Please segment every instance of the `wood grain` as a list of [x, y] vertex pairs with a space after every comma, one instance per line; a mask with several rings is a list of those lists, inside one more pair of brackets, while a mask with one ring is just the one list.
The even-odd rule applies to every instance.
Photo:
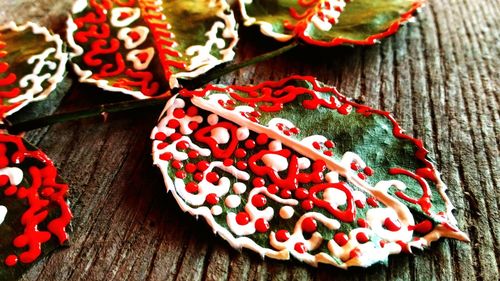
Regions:
[[[165, 193], [161, 174], [151, 165], [149, 133], [155, 123], [159, 110], [110, 115], [106, 120], [97, 118], [56, 125], [28, 133], [26, 137], [42, 148], [55, 162], [61, 173], [71, 184], [71, 198], [74, 216], [72, 243], [70, 248], [58, 251], [39, 262], [23, 276], [23, 280], [324, 280], [499, 280], [500, 237], [499, 194], [500, 172], [499, 154], [500, 132], [499, 92], [500, 2], [493, 0], [434, 0], [420, 12], [415, 22], [405, 26], [394, 36], [373, 47], [323, 49], [304, 47], [272, 60], [246, 68], [221, 78], [220, 82], [244, 84], [280, 79], [291, 74], [314, 75], [322, 81], [338, 87], [341, 92], [374, 107], [393, 112], [407, 131], [422, 139], [435, 158], [450, 189], [448, 193], [456, 207], [456, 216], [462, 229], [471, 236], [471, 243], [448, 240], [436, 242], [427, 251], [391, 257], [388, 267], [378, 265], [368, 269], [351, 269], [346, 271], [326, 266], [313, 268], [295, 261], [284, 262], [265, 259], [246, 250], [239, 253], [218, 237], [201, 221], [181, 212], [171, 196]], [[21, 9], [33, 1], [2, 1], [2, 21], [32, 19], [58, 28], [63, 21], [57, 19], [69, 6], [67, 1], [40, 1], [54, 6], [33, 5], [21, 13]], [[123, 98], [87, 86], [75, 85], [59, 111]], [[240, 61], [281, 46], [261, 36], [255, 30], [245, 30], [237, 52]]]

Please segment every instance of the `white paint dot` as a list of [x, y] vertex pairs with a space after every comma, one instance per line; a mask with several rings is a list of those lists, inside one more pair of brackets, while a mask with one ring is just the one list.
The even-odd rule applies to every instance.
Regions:
[[241, 128], [238, 128], [236, 133], [237, 137], [238, 140], [241, 141], [247, 139], [249, 136], [249, 132], [248, 128], [244, 127], [239, 127]]
[[245, 192], [247, 187], [246, 186], [245, 184], [240, 182], [237, 182], [233, 184], [233, 190], [235, 194], [241, 194]]
[[217, 115], [215, 114], [210, 114], [207, 119], [207, 122], [211, 125], [216, 125], [214, 124], [218, 123], [218, 119], [219, 119]]
[[214, 216], [218, 216], [218, 215], [222, 214], [222, 208], [220, 206], [216, 205], [211, 208], [211, 212]]
[[241, 202], [241, 198], [237, 195], [229, 195], [225, 200], [225, 205], [229, 208], [235, 208], [239, 206]]
[[280, 209], [279, 213], [280, 217], [284, 219], [289, 219], [293, 216], [294, 212], [294, 211], [293, 207], [289, 206], [284, 206]]

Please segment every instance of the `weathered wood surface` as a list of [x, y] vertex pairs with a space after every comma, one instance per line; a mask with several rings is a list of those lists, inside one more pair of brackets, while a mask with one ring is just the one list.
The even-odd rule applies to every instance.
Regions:
[[[325, 266], [314, 268], [295, 262], [265, 260], [246, 250], [242, 252], [234, 250], [203, 223], [181, 212], [170, 195], [165, 193], [160, 173], [151, 165], [149, 133], [160, 110], [111, 115], [106, 121], [97, 118], [62, 124], [28, 133], [28, 138], [43, 149], [56, 163], [62, 174], [71, 184], [71, 198], [74, 215], [72, 246], [57, 252], [37, 263], [22, 279], [29, 280], [224, 280], [324, 280], [499, 280], [500, 238], [499, 193], [500, 175], [499, 154], [500, 132], [499, 94], [500, 2], [493, 0], [433, 0], [418, 16], [417, 21], [402, 28], [397, 35], [373, 47], [323, 49], [301, 48], [283, 56], [242, 70], [222, 78], [222, 82], [244, 84], [282, 78], [290, 74], [314, 75], [324, 82], [338, 86], [342, 93], [360, 100], [371, 106], [393, 112], [407, 131], [424, 140], [436, 160], [450, 189], [449, 194], [456, 206], [456, 214], [460, 225], [471, 238], [470, 243], [447, 240], [434, 243], [428, 251], [391, 257], [388, 268], [380, 265], [367, 269], [351, 269], [347, 271]], [[57, 27], [63, 21], [54, 19], [70, 6], [60, 1], [44, 1], [49, 7], [26, 1], [1, 0], [1, 21], [31, 19]], [[76, 86], [65, 100], [59, 111], [120, 99], [115, 95], [106, 94], [90, 86]], [[279, 46], [251, 31], [245, 33], [238, 49], [239, 61]]]

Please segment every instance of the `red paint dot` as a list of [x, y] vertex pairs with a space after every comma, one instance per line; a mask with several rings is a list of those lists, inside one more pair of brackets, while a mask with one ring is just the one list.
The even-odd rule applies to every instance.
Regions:
[[373, 169], [369, 167], [365, 167], [363, 171], [364, 171], [364, 173], [368, 176], [372, 176], [374, 174], [374, 170]]
[[307, 189], [303, 188], [298, 188], [295, 192], [295, 197], [300, 200], [306, 199], [309, 195], [309, 191]]
[[202, 172], [208, 169], [209, 165], [210, 164], [206, 161], [201, 161], [197, 163], [197, 166], [198, 170], [202, 171]]
[[341, 232], [334, 234], [334, 240], [338, 245], [342, 247], [348, 243], [348, 237], [345, 233]]
[[173, 112], [173, 116], [180, 119], [180, 118], [184, 118], [185, 117], [185, 113], [183, 109], [179, 108], [176, 108]]
[[265, 180], [263, 178], [257, 177], [253, 179], [252, 183], [254, 187], [263, 187], [265, 184]]
[[358, 177], [363, 180], [367, 179], [366, 178], [366, 176], [362, 173], [358, 173]]
[[409, 231], [410, 230], [413, 230], [422, 234], [425, 234], [431, 231], [433, 227], [433, 226], [432, 222], [428, 220], [425, 220], [414, 226], [408, 226]]
[[191, 121], [188, 125], [189, 129], [194, 130], [196, 130], [198, 127], [199, 126], [197, 122], [192, 121], [192, 123]]
[[256, 144], [254, 143], [256, 142], [250, 139], [248, 140], [246, 140], [244, 145], [246, 145], [244, 146], [248, 149], [252, 149], [255, 148]]
[[240, 225], [245, 225], [249, 223], [250, 219], [249, 215], [245, 212], [241, 212], [236, 215], [236, 222]]
[[218, 182], [219, 178], [219, 175], [215, 172], [208, 172], [206, 176], [206, 180], [211, 183], [215, 183]]
[[304, 231], [308, 233], [312, 233], [316, 231], [317, 229], [317, 223], [315, 219], [310, 217], [306, 218], [302, 221], [301, 226]]
[[247, 169], [247, 165], [248, 166], [244, 161], [239, 161], [236, 163], [236, 167], [241, 170], [243, 170]]
[[194, 180], [200, 182], [203, 180], [203, 174], [201, 173], [195, 173], [193, 177]]
[[280, 242], [286, 242], [290, 237], [290, 233], [286, 230], [285, 230], [281, 229], [283, 230], [278, 230], [276, 233], [276, 239]]
[[255, 194], [257, 195], [253, 196], [251, 201], [254, 206], [258, 208], [264, 207], [265, 206], [267, 202], [267, 198], [264, 195], [260, 194]]
[[181, 162], [178, 160], [173, 160], [171, 165], [172, 165], [173, 168], [177, 169], [181, 169], [183, 166], [182, 162]]
[[350, 167], [352, 168], [350, 169], [357, 171], [359, 168], [358, 164], [356, 162], [352, 162]]
[[319, 150], [320, 148], [320, 144], [317, 142], [313, 142], [312, 144], [315, 149]]
[[11, 196], [15, 194], [17, 191], [17, 187], [13, 185], [10, 186], [4, 190], [4, 194], [7, 196]]
[[176, 148], [179, 150], [184, 150], [188, 148], [189, 146], [188, 142], [183, 140], [184, 141], [181, 141], [176, 144]]
[[188, 173], [194, 173], [196, 170], [196, 165], [192, 163], [188, 163], [187, 165], [186, 163], [185, 171]]
[[326, 151], [324, 151], [323, 154], [327, 156], [331, 156], [329, 157], [333, 156], [333, 152], [328, 150]]
[[155, 135], [154, 139], [157, 140], [164, 141], [167, 137], [165, 133], [161, 132], [157, 132]]
[[157, 149], [162, 150], [168, 146], [170, 144], [163, 142], [161, 144], [160, 142], [157, 146]]
[[173, 156], [172, 153], [168, 152], [161, 154], [159, 158], [162, 160], [166, 161], [170, 161], [171, 160]]
[[263, 145], [267, 143], [268, 139], [268, 138], [267, 134], [262, 133], [258, 135], [256, 139], [256, 143], [260, 145]]
[[180, 126], [180, 122], [179, 124], [178, 120], [174, 119], [172, 119], [168, 121], [167, 126], [168, 127], [174, 129], [178, 128]]
[[360, 232], [356, 234], [356, 239], [357, 239], [359, 243], [365, 243], [369, 241], [369, 237], [363, 232]]
[[368, 225], [366, 221], [364, 219], [360, 218], [357, 220], [358, 227], [359, 226], [363, 228], [366, 228]]
[[305, 243], [300, 242], [295, 244], [294, 248], [296, 252], [301, 253], [301, 254], [306, 252], [306, 248], [304, 244]]
[[332, 142], [334, 141], [328, 140], [325, 142], [325, 146], [328, 148], [332, 148], [335, 147], [334, 143]]
[[187, 112], [186, 112], [188, 116], [192, 117], [198, 114], [198, 109], [194, 106], [190, 106], [187, 110]]
[[185, 188], [187, 192], [192, 193], [197, 193], [199, 189], [197, 184], [194, 182], [189, 182], [186, 186]]
[[364, 208], [364, 203], [360, 200], [359, 199], [355, 201], [355, 203], [356, 207], [361, 209]]
[[376, 199], [373, 197], [371, 197], [366, 200], [366, 201], [368, 204], [369, 205], [373, 207], [378, 207], [378, 203]]
[[304, 210], [308, 211], [312, 209], [314, 206], [314, 204], [312, 200], [305, 200], [301, 202], [301, 206]]
[[231, 159], [228, 158], [224, 160], [223, 163], [224, 166], [229, 166], [233, 165], [234, 161]]
[[244, 158], [246, 155], [247, 154], [246, 151], [240, 148], [238, 148], [237, 150], [236, 148], [235, 154], [234, 152], [235, 157], [240, 158]]
[[178, 133], [174, 133], [170, 135], [170, 137], [171, 141], [175, 141], [181, 138], [182, 136], [182, 135]]
[[284, 189], [285, 190], [281, 190], [280, 195], [283, 198], [287, 199], [292, 197], [292, 192], [290, 190]]
[[196, 158], [200, 155], [199, 154], [196, 150], [192, 150], [188, 152], [188, 157], [192, 159]]
[[267, 191], [272, 194], [276, 194], [279, 190], [279, 187], [278, 186], [274, 184], [270, 184], [267, 188]]
[[388, 217], [384, 221], [384, 227], [390, 231], [397, 231], [401, 229], [401, 225], [399, 221], [395, 221]]
[[175, 174], [176, 177], [182, 179], [186, 178], [186, 174], [185, 172], [180, 170], [181, 171], [177, 171]]
[[18, 260], [18, 257], [15, 255], [9, 255], [5, 260], [5, 264], [10, 267], [11, 267], [17, 264]]
[[209, 204], [214, 205], [218, 203], [219, 199], [219, 198], [215, 193], [211, 193], [207, 195], [205, 201]]
[[361, 256], [361, 251], [357, 248], [352, 250], [351, 250], [349, 254], [350, 259], [353, 259], [358, 257]]
[[290, 129], [290, 132], [294, 134], [297, 134], [301, 131], [296, 127], [294, 127]]
[[268, 222], [262, 218], [258, 218], [255, 223], [255, 227], [258, 232], [263, 233], [268, 231], [270, 227], [269, 222]]

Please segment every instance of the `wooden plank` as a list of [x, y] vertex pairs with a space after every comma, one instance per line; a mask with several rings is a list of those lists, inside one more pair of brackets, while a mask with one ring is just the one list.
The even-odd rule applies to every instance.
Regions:
[[[343, 47], [330, 49], [303, 47], [267, 62], [245, 68], [219, 79], [221, 83], [240, 84], [257, 83], [271, 79], [277, 80], [292, 74], [314, 75], [324, 82], [337, 86], [340, 91], [371, 106], [393, 112], [409, 132], [422, 139], [435, 158], [450, 189], [448, 193], [455, 204], [458, 222], [471, 238], [471, 244], [448, 240], [435, 243], [426, 252], [417, 251], [415, 256], [405, 255], [391, 257], [388, 266], [377, 265], [368, 269], [351, 269], [347, 271], [325, 266], [313, 268], [295, 261], [286, 262], [264, 259], [246, 250], [234, 250], [203, 223], [181, 212], [172, 196], [165, 193], [161, 175], [151, 164], [149, 133], [160, 111], [111, 115], [106, 121], [96, 118], [58, 125], [28, 133], [27, 137], [42, 148], [56, 163], [62, 174], [71, 184], [71, 197], [74, 215], [72, 247], [57, 252], [35, 264], [22, 278], [26, 280], [307, 280], [474, 280], [499, 280], [500, 234], [499, 197], [500, 95], [499, 53], [500, 25], [500, 5], [498, 1], [454, 0], [433, 0], [418, 16], [417, 21], [404, 26], [396, 35], [373, 47]], [[33, 19], [62, 31], [63, 16], [71, 1], [1, 1], [1, 21]], [[73, 88], [70, 96], [63, 101], [62, 111], [124, 98], [81, 85]], [[261, 37], [256, 30], [245, 30], [238, 51], [238, 62], [282, 45]]]

